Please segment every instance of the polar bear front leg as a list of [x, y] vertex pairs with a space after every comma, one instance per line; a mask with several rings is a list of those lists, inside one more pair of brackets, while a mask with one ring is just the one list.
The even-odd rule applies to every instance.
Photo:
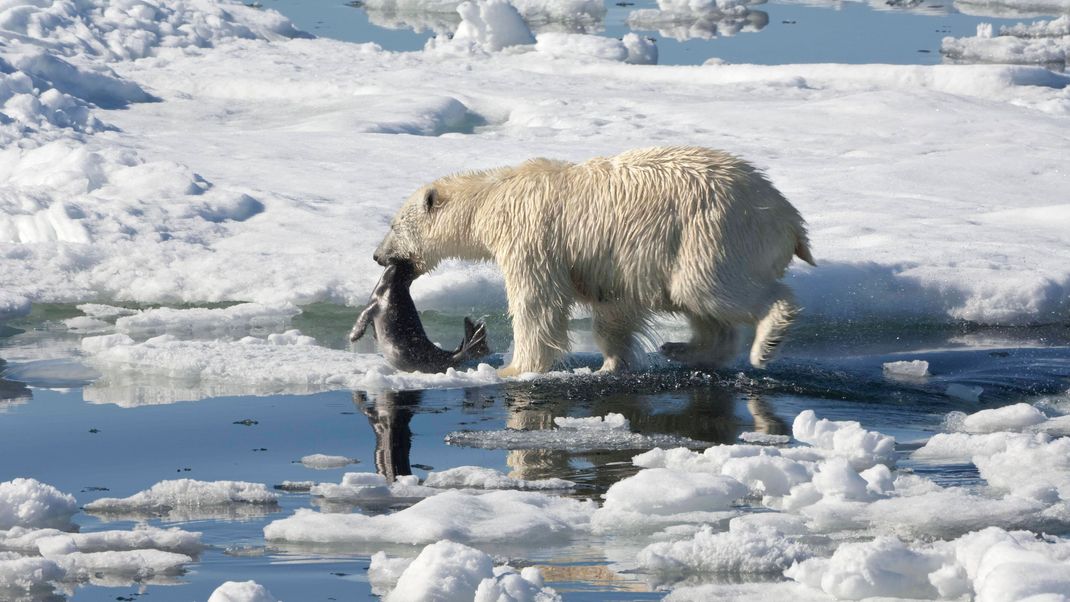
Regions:
[[537, 275], [530, 273], [514, 274], [503, 267], [510, 311], [512, 317], [514, 345], [512, 361], [509, 366], [499, 370], [499, 375], [505, 377], [518, 375], [525, 372], [546, 372], [569, 347], [567, 328], [572, 302], [559, 280], [544, 272]]

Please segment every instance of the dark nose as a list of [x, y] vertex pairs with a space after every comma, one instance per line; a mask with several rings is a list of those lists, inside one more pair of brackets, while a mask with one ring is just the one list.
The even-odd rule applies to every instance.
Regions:
[[381, 254], [377, 252], [376, 251], [373, 255], [373, 260], [380, 265], [384, 266], [388, 265], [387, 264]]

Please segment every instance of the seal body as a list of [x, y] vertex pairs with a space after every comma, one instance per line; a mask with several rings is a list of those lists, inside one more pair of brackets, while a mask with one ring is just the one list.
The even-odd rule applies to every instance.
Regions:
[[465, 317], [465, 336], [459, 347], [452, 352], [441, 349], [431, 342], [427, 336], [410, 293], [410, 286], [416, 275], [413, 265], [402, 260], [388, 265], [372, 294], [369, 303], [359, 316], [350, 334], [350, 341], [359, 340], [365, 333], [368, 327], [372, 326], [381, 352], [390, 365], [401, 370], [435, 373], [490, 354], [484, 323], [475, 324], [469, 318]]

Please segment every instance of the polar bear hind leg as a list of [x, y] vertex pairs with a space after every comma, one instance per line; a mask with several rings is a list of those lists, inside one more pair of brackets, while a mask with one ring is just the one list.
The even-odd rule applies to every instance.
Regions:
[[661, 350], [666, 357], [693, 367], [704, 368], [720, 368], [730, 363], [738, 352], [738, 328], [733, 324], [701, 314], [688, 314], [692, 332], [692, 340], [687, 343], [668, 342], [662, 345]]
[[786, 332], [801, 309], [795, 303], [793, 294], [787, 286], [782, 283], [778, 283], [772, 287], [768, 303], [768, 311], [757, 321], [755, 336], [750, 352], [750, 363], [757, 368], [764, 368], [785, 336]]

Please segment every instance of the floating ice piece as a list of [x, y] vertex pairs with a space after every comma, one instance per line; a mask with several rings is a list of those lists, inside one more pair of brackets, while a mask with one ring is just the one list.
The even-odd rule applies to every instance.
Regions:
[[214, 590], [210, 596], [207, 602], [280, 602], [264, 586], [251, 580], [243, 582], [229, 581], [224, 583]]
[[48, 485], [31, 478], [17, 478], [10, 481], [0, 483], [0, 529], [9, 529], [13, 527], [48, 528], [66, 528], [70, 526], [70, 519], [79, 510], [74, 497]]
[[748, 444], [761, 445], [784, 445], [790, 443], [791, 437], [787, 435], [772, 434], [748, 431], [740, 434], [738, 438]]
[[180, 574], [185, 565], [194, 562], [191, 557], [181, 554], [151, 549], [141, 549], [124, 551], [76, 552], [49, 557], [65, 570], [67, 580], [87, 580], [99, 574], [141, 580], [156, 576]]
[[929, 599], [936, 598], [940, 594], [929, 579], [929, 575], [940, 569], [944, 563], [943, 555], [931, 552], [913, 550], [896, 538], [884, 536], [869, 542], [842, 544], [830, 559], [812, 559], [789, 568], [783, 573], [790, 578], [825, 592], [837, 599], [856, 600], [879, 596]]
[[1070, 502], [1070, 438], [1061, 438], [1048, 441], [1026, 438], [1009, 439], [1005, 449], [989, 456], [977, 455], [973, 459], [983, 477], [991, 486], [1014, 493], [1019, 496], [1052, 502], [1060, 499], [1064, 502]]
[[39, 557], [20, 557], [14, 554], [9, 557], [4, 555], [8, 553], [0, 552], [0, 592], [6, 591], [21, 590], [29, 591], [51, 589], [50, 583], [62, 580], [66, 575], [66, 571], [52, 560]]
[[981, 394], [984, 392], [983, 387], [963, 385], [958, 383], [952, 383], [946, 387], [945, 392], [947, 396], [969, 402], [979, 402]]
[[847, 458], [854, 468], [861, 470], [879, 463], [894, 464], [895, 438], [873, 431], [866, 431], [857, 421], [831, 421], [817, 418], [813, 410], [805, 410], [796, 417], [793, 424], [793, 435], [796, 440], [809, 444], [827, 454]]
[[574, 418], [570, 417], [557, 417], [553, 419], [558, 429], [534, 430], [456, 431], [447, 434], [445, 440], [448, 444], [487, 449], [557, 449], [577, 452], [601, 449], [646, 449], [658, 447], [706, 447], [708, 443], [671, 435], [657, 434], [642, 434], [630, 432], [630, 423], [622, 415], [611, 413], [603, 417]]
[[153, 549], [191, 556], [197, 555], [204, 549], [200, 533], [184, 531], [178, 528], [164, 529], [146, 526], [141, 526], [129, 531], [115, 530], [84, 533], [68, 533], [47, 535], [36, 538], [35, 545], [42, 556], [51, 557], [79, 552], [84, 553], [92, 553], [110, 551], [130, 551], [142, 549]]
[[198, 308], [178, 309], [165, 307], [147, 310], [118, 318], [115, 323], [117, 332], [133, 336], [155, 336], [166, 334], [188, 337], [208, 338], [225, 336], [234, 337], [244, 336], [256, 331], [274, 332], [288, 325], [293, 317], [301, 313], [297, 307], [291, 304], [284, 304], [272, 306], [253, 303], [244, 303], [222, 308]]
[[64, 325], [71, 331], [81, 332], [85, 333], [106, 331], [111, 329], [112, 325], [102, 320], [87, 316], [81, 316], [63, 320]]
[[991, 24], [979, 24], [976, 37], [946, 37], [942, 40], [941, 53], [955, 61], [966, 62], [1029, 64], [1065, 64], [1070, 50], [1070, 16], [1063, 16], [1056, 19], [1012, 26], [1001, 26], [999, 36], [993, 36]]
[[340, 468], [360, 461], [346, 456], [328, 455], [318, 453], [304, 456], [300, 459], [300, 463], [309, 468], [322, 470], [327, 469]]
[[188, 479], [162, 481], [147, 489], [126, 498], [101, 498], [85, 505], [87, 511], [99, 513], [153, 512], [181, 508], [198, 509], [239, 504], [270, 505], [276, 504], [278, 496], [262, 484], [236, 481], [200, 481]]
[[425, 499], [410, 507], [389, 515], [323, 514], [306, 509], [298, 509], [293, 516], [270, 523], [264, 529], [265, 537], [270, 540], [329, 543], [388, 542], [411, 544], [427, 544], [443, 539], [472, 542], [503, 542], [516, 541], [535, 542], [564, 539], [588, 530], [591, 517], [597, 507], [592, 503], [533, 492], [495, 491], [478, 495], [459, 491], [446, 491]]
[[923, 446], [912, 453], [911, 458], [917, 460], [952, 462], [950, 461], [968, 462], [975, 456], [989, 456], [1006, 450], [1010, 441], [1025, 441], [1040, 444], [1051, 440], [1045, 434], [1034, 434], [998, 432], [981, 435], [973, 435], [965, 433], [939, 433], [932, 436]]
[[88, 303], [76, 305], [77, 309], [83, 312], [86, 316], [99, 319], [127, 316], [137, 314], [140, 310], [123, 307], [104, 304]]
[[929, 367], [929, 362], [922, 360], [912, 360], [908, 361], [901, 361], [887, 362], [882, 365], [883, 373], [887, 376], [894, 378], [921, 378], [930, 376]]
[[423, 485], [428, 487], [441, 488], [505, 489], [526, 490], [558, 490], [575, 488], [576, 483], [567, 480], [556, 478], [533, 480], [517, 479], [508, 476], [499, 471], [490, 468], [475, 466], [463, 466], [441, 471], [428, 473]]
[[[737, 518], [730, 521], [728, 532], [718, 532], [708, 526], [704, 526], [690, 538], [678, 541], [653, 543], [642, 550], [638, 556], [638, 564], [644, 570], [666, 575], [684, 575], [694, 573], [735, 574], [779, 574], [793, 564], [814, 556], [814, 549], [809, 545], [801, 542], [773, 526], [746, 522]], [[788, 522], [795, 529], [805, 531], [800, 522]]]
[[373, 502], [407, 500], [424, 498], [440, 493], [440, 491], [429, 487], [420, 486], [418, 478], [411, 475], [400, 476], [391, 484], [384, 476], [374, 473], [358, 473], [352, 472], [344, 474], [340, 484], [321, 483], [310, 487], [310, 493], [330, 501], [353, 502]]
[[535, 43], [535, 37], [515, 7], [506, 0], [468, 0], [458, 5], [456, 10], [461, 17], [461, 22], [451, 38], [438, 37], [428, 41], [427, 50], [445, 52], [498, 52], [509, 46], [531, 44]]
[[527, 567], [518, 573], [509, 566], [494, 567], [491, 557], [476, 549], [446, 539], [426, 546], [414, 560], [391, 559], [381, 552], [373, 556], [368, 576], [380, 591], [391, 590], [384, 597], [385, 602], [554, 602], [561, 599], [553, 589], [545, 587], [541, 574], [535, 567]]
[[666, 515], [693, 512], [725, 510], [731, 508], [734, 503], [748, 494], [748, 488], [734, 478], [706, 473], [685, 473], [665, 468], [642, 469], [637, 474], [614, 483], [604, 495], [603, 511], [633, 511], [647, 514]]
[[960, 425], [962, 431], [973, 434], [984, 434], [1002, 431], [1018, 432], [1047, 421], [1047, 417], [1042, 412], [1032, 405], [1024, 403], [1019, 403], [1013, 405], [992, 409], [982, 410], [975, 413], [963, 416], [960, 420], [950, 419], [949, 421]]
[[656, 64], [658, 55], [655, 43], [634, 33], [627, 34], [620, 40], [593, 35], [556, 32], [546, 32], [538, 34], [535, 50], [552, 57], [570, 59], [593, 59], [634, 64]]

